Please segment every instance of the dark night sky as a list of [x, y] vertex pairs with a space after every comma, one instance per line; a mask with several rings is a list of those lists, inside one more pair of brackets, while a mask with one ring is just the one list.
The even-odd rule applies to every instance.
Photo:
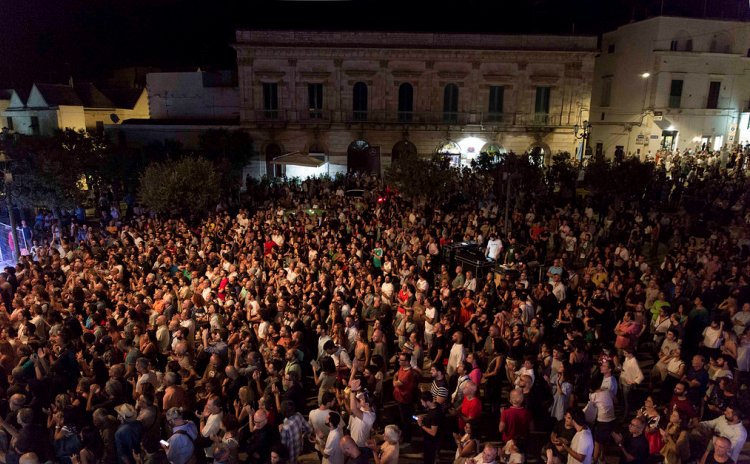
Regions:
[[[110, 69], [131, 65], [169, 67], [199, 66], [228, 68], [233, 66], [234, 53], [230, 46], [237, 28], [373, 30], [570, 34], [575, 23], [575, 33], [596, 35], [633, 20], [658, 15], [662, 0], [494, 0], [428, 1], [422, 0], [357, 0], [340, 2], [245, 0], [0, 0], [0, 87], [27, 86], [32, 82], [64, 81], [71, 72], [77, 79], [94, 79], [106, 76]], [[750, 20], [749, 0], [664, 0], [664, 14], [701, 17], [706, 4], [707, 16]]]

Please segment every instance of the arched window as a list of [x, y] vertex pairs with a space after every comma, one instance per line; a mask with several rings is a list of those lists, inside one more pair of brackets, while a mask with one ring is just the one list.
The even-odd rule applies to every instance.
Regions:
[[459, 90], [457, 84], [450, 83], [445, 86], [444, 93], [443, 118], [444, 122], [451, 123], [458, 123], [458, 108]]
[[685, 30], [681, 30], [675, 35], [670, 44], [670, 51], [692, 51], [693, 45], [692, 39], [689, 33]]
[[725, 31], [721, 31], [713, 35], [710, 44], [710, 52], [717, 53], [731, 53], [732, 46], [731, 39], [730, 35]]
[[380, 152], [379, 146], [370, 146], [368, 142], [362, 139], [351, 142], [347, 150], [347, 168], [348, 172], [362, 172], [381, 175]]
[[360, 82], [354, 83], [353, 92], [353, 119], [356, 121], [367, 121], [368, 101], [368, 89], [367, 84]]
[[503, 146], [493, 142], [489, 142], [482, 147], [480, 151], [480, 155], [487, 155], [491, 161], [496, 162], [502, 161], [505, 157], [507, 150]]
[[401, 122], [409, 122], [412, 120], [413, 106], [413, 86], [409, 83], [403, 83], [399, 86], [398, 101], [398, 120]]
[[393, 148], [391, 152], [391, 163], [393, 163], [400, 159], [415, 156], [417, 155], [417, 149], [415, 145], [411, 142], [407, 140], [403, 140], [396, 143]]
[[436, 149], [436, 153], [450, 160], [451, 165], [456, 166], [460, 166], [461, 160], [461, 149], [459, 145], [455, 141], [451, 140], [445, 140], [440, 143]]

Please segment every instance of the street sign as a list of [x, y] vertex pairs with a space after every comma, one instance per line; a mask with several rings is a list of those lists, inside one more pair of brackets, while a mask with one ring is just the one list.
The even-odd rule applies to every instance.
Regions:
[[654, 111], [653, 118], [654, 121], [659, 121], [663, 120], [663, 112], [659, 111]]

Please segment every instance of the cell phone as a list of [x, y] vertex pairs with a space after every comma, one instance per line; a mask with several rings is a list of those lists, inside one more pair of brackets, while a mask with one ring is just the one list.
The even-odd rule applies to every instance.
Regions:
[[160, 440], [160, 444], [163, 446], [167, 447], [169, 446], [169, 442], [165, 440]]

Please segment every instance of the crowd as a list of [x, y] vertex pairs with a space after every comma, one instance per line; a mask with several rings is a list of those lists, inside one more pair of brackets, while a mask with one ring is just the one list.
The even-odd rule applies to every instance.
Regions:
[[[736, 463], [746, 439], [750, 334], [750, 192], [740, 150], [733, 165], [698, 163], [702, 154], [661, 156], [650, 190], [637, 199], [589, 198], [557, 207], [528, 194], [512, 213], [505, 234], [504, 212], [494, 198], [463, 199], [457, 208], [412, 204], [369, 176], [281, 183], [264, 188], [262, 204], [231, 214], [221, 207], [199, 223], [104, 207], [100, 228], [74, 222], [67, 228], [43, 217], [34, 227], [34, 248], [0, 275], [0, 384], [3, 399], [0, 423], [0, 461], [7, 463], [119, 464], [294, 463], [304, 454], [316, 453], [323, 462], [394, 464], [413, 454], [428, 464], [446, 460], [449, 451], [456, 463], [502, 463], [592, 464], [616, 454], [624, 463]], [[499, 271], [480, 275], [451, 261], [446, 245], [473, 241]], [[704, 198], [705, 209], [678, 200], [682, 198]], [[365, 189], [362, 198], [346, 195], [349, 188]]]

